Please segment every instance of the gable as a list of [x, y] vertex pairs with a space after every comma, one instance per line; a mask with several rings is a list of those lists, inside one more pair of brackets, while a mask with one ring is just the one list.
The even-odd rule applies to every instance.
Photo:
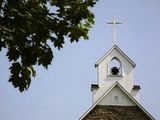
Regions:
[[[123, 52], [118, 46], [114, 45], [102, 58], [97, 61], [95, 65], [96, 67], [105, 59], [107, 58], [105, 57], [109, 57], [107, 56], [112, 57], [119, 57], [117, 56], [122, 57], [125, 59], [134, 67], [137, 65]], [[110, 56], [110, 55], [111, 55], [112, 56]]]
[[[115, 86], [119, 87], [119, 88], [127, 97], [127, 98], [131, 100], [130, 102], [133, 102], [133, 105], [131, 106], [122, 106], [124, 107], [136, 107], [142, 112], [144, 116], [147, 116], [141, 119], [142, 120], [156, 120], [139, 104], [141, 103], [138, 103], [125, 89], [118, 83], [120, 82], [115, 82], [100, 98], [87, 110], [89, 111], [87, 111], [81, 116], [79, 120], [104, 120], [102, 117], [102, 119], [98, 118], [102, 116], [101, 112], [100, 114], [100, 115], [95, 118], [92, 119], [91, 117], [91, 119], [85, 116], [89, 116], [87, 115], [89, 114], [95, 109], [96, 109], [97, 106], [111, 106], [111, 105], [104, 105], [102, 104], [104, 99], [107, 95], [107, 94], [111, 93], [109, 92], [113, 90], [111, 89], [114, 89]], [[116, 106], [117, 108], [121, 106], [119, 105], [113, 105], [112, 106]], [[131, 120], [135, 120], [135, 118], [130, 118]], [[117, 120], [117, 118], [116, 118], [112, 119], [112, 120]], [[111, 120], [106, 118], [105, 120]], [[118, 119], [121, 120], [125, 120], [123, 119]], [[99, 110], [101, 111], [101, 109], [97, 109]], [[127, 117], [126, 120], [128, 120]], [[111, 113], [113, 112], [108, 112]], [[135, 103], [135, 106], [134, 105]]]
[[136, 104], [122, 91], [117, 85], [113, 87], [111, 91], [107, 94], [106, 93], [106, 97], [105, 95], [102, 100], [97, 104], [100, 105], [109, 105], [124, 106], [136, 106]]

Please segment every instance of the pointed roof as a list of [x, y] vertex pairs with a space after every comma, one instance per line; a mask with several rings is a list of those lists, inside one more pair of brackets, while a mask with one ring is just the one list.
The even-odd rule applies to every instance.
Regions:
[[101, 62], [102, 61], [111, 53], [111, 50], [112, 52], [115, 48], [123, 57], [124, 55], [124, 59], [125, 58], [131, 63], [134, 68], [136, 65], [123, 51], [116, 45], [114, 45], [105, 55], [96, 62], [95, 67], [97, 67]]
[[120, 84], [117, 80], [102, 96], [86, 111], [80, 118], [79, 120], [82, 120], [94, 107], [95, 109], [95, 106], [99, 104], [104, 97], [116, 86], [118, 86], [122, 91], [123, 92], [128, 96], [133, 103], [135, 103], [135, 105], [139, 107], [151, 120], [156, 120], [153, 118], [154, 117], [150, 115], [149, 112], [148, 112], [143, 108], [141, 104], [137, 102], [137, 100], [132, 97]]

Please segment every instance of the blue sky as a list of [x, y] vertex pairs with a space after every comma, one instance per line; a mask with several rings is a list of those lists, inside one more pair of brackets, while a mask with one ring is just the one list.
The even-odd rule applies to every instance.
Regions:
[[100, 0], [92, 10], [95, 15], [95, 26], [90, 31], [88, 41], [83, 39], [78, 43], [70, 44], [67, 40], [63, 50], [59, 51], [53, 48], [55, 58], [47, 71], [40, 67], [36, 67], [37, 75], [33, 80], [29, 90], [27, 92], [21, 93], [10, 84], [7, 82], [9, 77], [9, 69], [8, 71], [9, 64], [4, 51], [0, 53], [0, 92], [0, 119], [3, 120], [77, 120], [91, 105], [92, 99], [91, 101], [92, 95], [90, 91], [90, 85], [97, 82], [97, 75], [96, 70], [94, 67], [95, 62], [107, 52], [112, 46], [113, 38], [112, 27], [105, 22], [112, 20], [113, 15], [117, 17], [123, 24], [117, 26], [117, 44], [137, 65], [134, 71], [134, 83], [141, 85], [140, 103], [158, 120], [160, 120], [160, 93], [159, 95], [160, 87], [159, 69], [160, 67], [160, 26], [160, 1], [158, 0]]

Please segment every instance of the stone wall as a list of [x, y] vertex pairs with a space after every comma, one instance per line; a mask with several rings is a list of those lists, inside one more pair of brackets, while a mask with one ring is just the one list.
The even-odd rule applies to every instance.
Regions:
[[88, 113], [83, 119], [84, 120], [151, 120], [141, 109], [136, 106], [108, 106], [102, 105], [98, 105]]

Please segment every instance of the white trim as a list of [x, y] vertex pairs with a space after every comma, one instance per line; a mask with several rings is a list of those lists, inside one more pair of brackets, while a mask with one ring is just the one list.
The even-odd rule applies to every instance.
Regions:
[[108, 95], [108, 92], [116, 85], [114, 84], [102, 95], [103, 96], [99, 98], [87, 111], [81, 116], [79, 120], [81, 120], [94, 108], [103, 98], [107, 93]]
[[106, 58], [113, 49], [117, 49], [129, 62], [133, 65], [134, 68], [136, 65], [123, 51], [116, 45], [114, 45], [103, 57], [96, 62], [95, 66], [97, 66], [102, 62], [104, 58]]
[[148, 112], [142, 107], [143, 106], [139, 104], [141, 103], [138, 103], [136, 99], [135, 99], [122, 87], [118, 81], [117, 81], [102, 95], [87, 111], [80, 117], [80, 119], [78, 120], [82, 120], [95, 106], [109, 93], [116, 85], [125, 93], [126, 93], [126, 94], [137, 106], [151, 118], [151, 120], [156, 120], [153, 118], [154, 117], [150, 115], [149, 112]]

